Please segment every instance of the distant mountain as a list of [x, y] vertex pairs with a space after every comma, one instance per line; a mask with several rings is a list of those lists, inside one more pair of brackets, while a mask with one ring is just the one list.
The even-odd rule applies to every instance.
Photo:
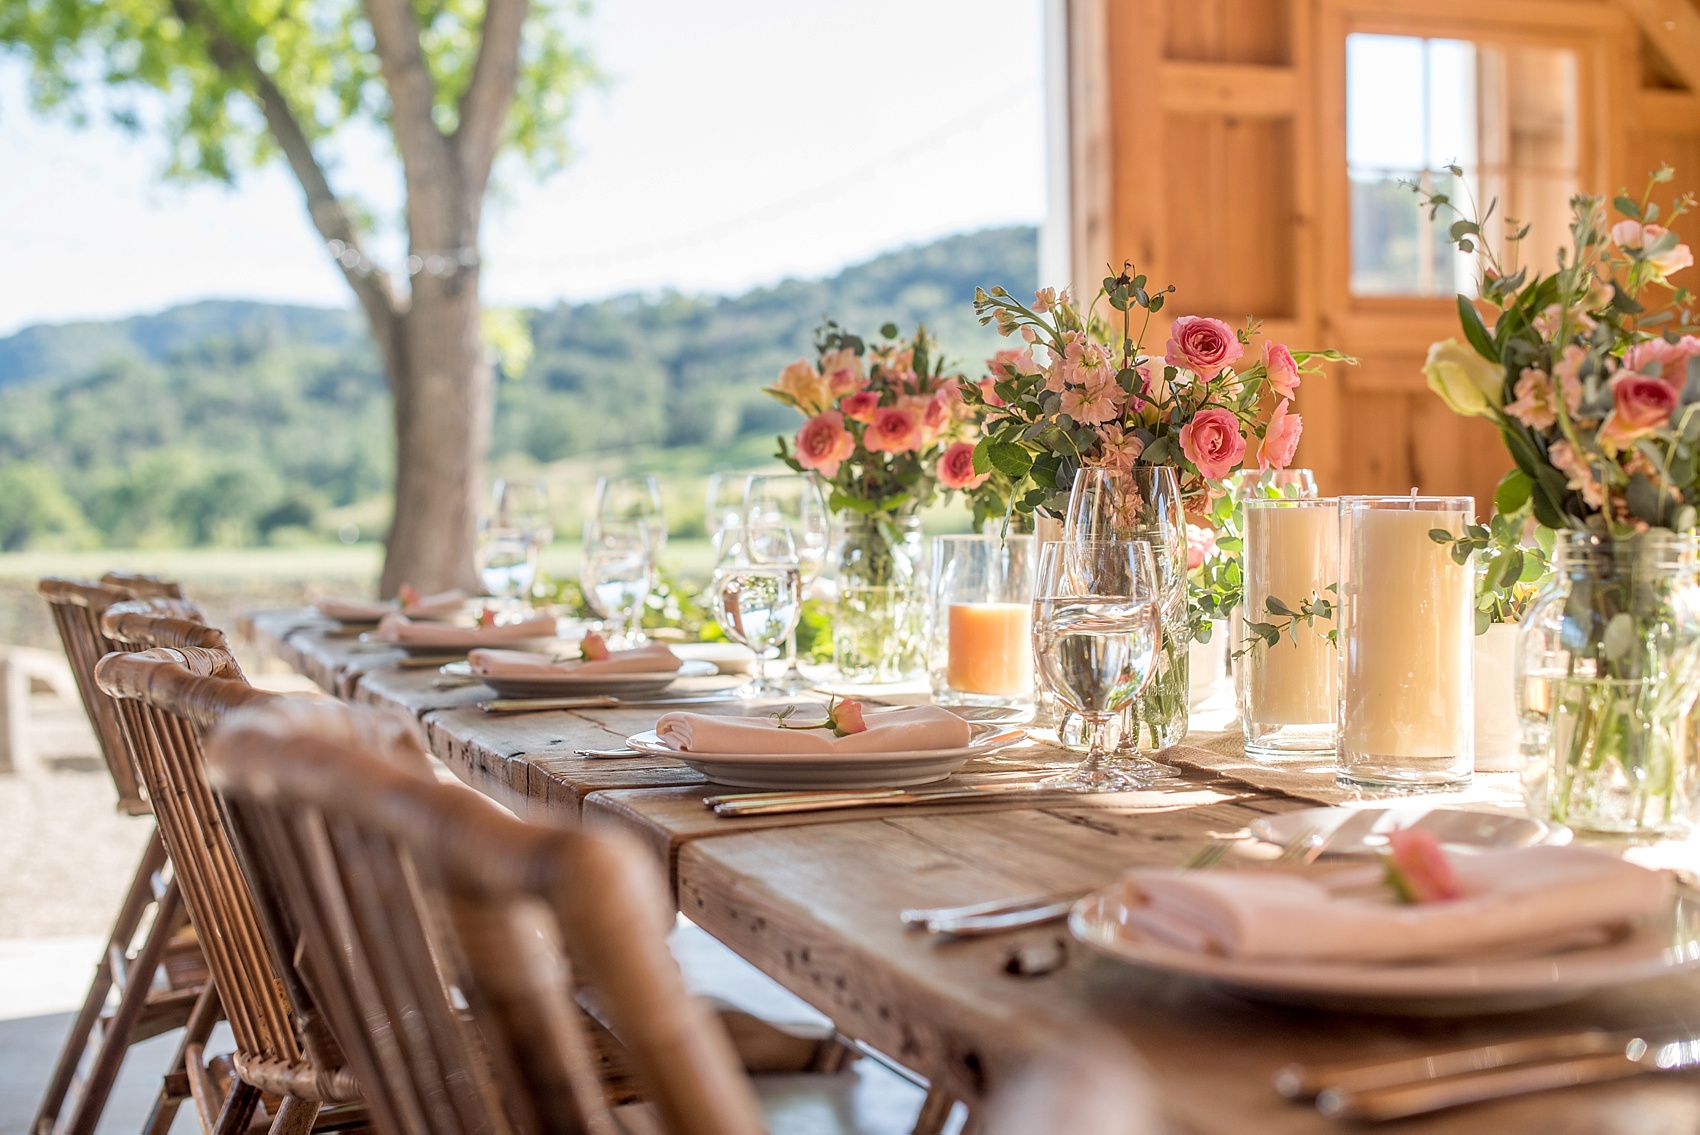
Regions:
[[[115, 322], [33, 326], [0, 341], [0, 551], [38, 544], [241, 544], [325, 532], [322, 513], [381, 498], [389, 489], [391, 453], [389, 398], [362, 320], [355, 311], [209, 300]], [[871, 338], [883, 322], [926, 323], [955, 362], [974, 368], [998, 345], [996, 335], [978, 326], [970, 307], [974, 287], [1001, 284], [1019, 293], [1035, 286], [1037, 231], [1025, 226], [979, 231], [891, 252], [822, 280], [790, 280], [738, 296], [632, 295], [529, 313], [535, 357], [523, 375], [501, 379], [492, 457], [550, 462], [602, 453], [727, 445], [797, 427], [796, 414], [760, 392], [789, 360], [810, 352], [813, 330], [826, 315]]]

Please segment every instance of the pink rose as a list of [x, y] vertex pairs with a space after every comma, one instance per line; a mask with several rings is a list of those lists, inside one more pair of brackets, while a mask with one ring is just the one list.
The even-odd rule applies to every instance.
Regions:
[[1612, 240], [1618, 247], [1626, 249], [1640, 249], [1643, 243], [1642, 227], [1640, 222], [1633, 219], [1625, 219], [1613, 225], [1610, 230], [1610, 236]]
[[1207, 480], [1222, 480], [1238, 466], [1244, 454], [1247, 439], [1240, 432], [1236, 416], [1229, 410], [1217, 406], [1201, 410], [1180, 432], [1179, 438], [1183, 453]]
[[1271, 390], [1281, 399], [1292, 399], [1301, 380], [1297, 364], [1288, 348], [1271, 340], [1265, 340], [1264, 360]]
[[805, 468], [817, 470], [829, 480], [835, 478], [841, 463], [855, 452], [855, 440], [845, 427], [843, 415], [837, 411], [828, 411], [810, 419], [799, 431], [795, 438], [796, 459]]
[[1402, 901], [1408, 903], [1423, 903], [1452, 900], [1463, 897], [1463, 892], [1437, 837], [1432, 832], [1421, 829], [1396, 829], [1388, 833], [1389, 854], [1386, 864], [1386, 878]]
[[1283, 399], [1278, 405], [1268, 424], [1258, 451], [1258, 469], [1263, 470], [1287, 468], [1293, 461], [1302, 430], [1302, 416], [1287, 414], [1288, 400]]
[[1626, 351], [1622, 364], [1625, 370], [1646, 371], [1648, 363], [1657, 362], [1660, 366], [1660, 377], [1680, 390], [1686, 380], [1685, 366], [1689, 358], [1700, 356], [1700, 337], [1688, 335], [1673, 343], [1660, 338], [1635, 344]]
[[581, 656], [587, 660], [599, 661], [608, 659], [611, 653], [602, 635], [594, 631], [586, 633], [580, 644]]
[[1677, 404], [1677, 392], [1671, 385], [1660, 379], [1626, 371], [1610, 380], [1614, 407], [1599, 434], [1601, 444], [1619, 450], [1625, 449], [1636, 439], [1652, 432], [1667, 423]]
[[1189, 371], [1208, 380], [1241, 357], [1243, 348], [1231, 328], [1221, 320], [1205, 317], [1184, 316], [1175, 319], [1166, 348], [1166, 363]]
[[937, 473], [940, 483], [947, 489], [973, 490], [981, 486], [989, 477], [989, 473], [981, 474], [976, 473], [973, 466], [973, 445], [965, 441], [958, 441], [949, 446], [939, 459]]
[[1187, 546], [1187, 567], [1189, 571], [1199, 569], [1217, 550], [1215, 530], [1210, 527], [1186, 524]]
[[863, 732], [868, 728], [865, 722], [862, 704], [856, 700], [838, 701], [828, 712], [828, 723], [836, 735], [841, 737]]
[[[1653, 224], [1642, 224], [1631, 219], [1617, 222], [1610, 231], [1612, 239], [1619, 247], [1628, 250], [1639, 250], [1655, 245], [1668, 231], [1661, 226]], [[1655, 255], [1644, 257], [1646, 261], [1662, 278], [1693, 265], [1693, 255], [1688, 245], [1679, 243], [1671, 248]]]
[[922, 441], [920, 420], [913, 411], [898, 407], [882, 407], [877, 411], [873, 420], [868, 426], [863, 437], [864, 444], [870, 452], [888, 452], [893, 454], [911, 451], [920, 447]]
[[880, 404], [880, 395], [874, 391], [863, 390], [852, 394], [844, 399], [839, 405], [839, 409], [845, 417], [864, 424], [872, 422]]

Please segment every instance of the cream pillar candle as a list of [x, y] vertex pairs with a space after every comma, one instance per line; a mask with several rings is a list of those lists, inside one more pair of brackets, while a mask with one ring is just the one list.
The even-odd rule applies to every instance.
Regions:
[[1473, 499], [1412, 497], [1350, 497], [1341, 499], [1340, 675], [1338, 769], [1342, 781], [1385, 787], [1440, 788], [1469, 781], [1473, 762], [1474, 575], [1472, 565], [1454, 563], [1448, 547], [1432, 540], [1430, 530], [1441, 529], [1456, 535], [1474, 518]]
[[1033, 687], [1031, 632], [1031, 603], [976, 602], [951, 604], [948, 609], [947, 680], [951, 688], [962, 693], [1030, 698]]
[[[1331, 751], [1334, 747], [1338, 655], [1325, 636], [1336, 624], [1318, 620], [1314, 626], [1300, 625], [1274, 645], [1255, 645], [1239, 659], [1239, 702], [1248, 755], [1263, 757]], [[1311, 596], [1332, 600], [1339, 573], [1339, 506], [1334, 499], [1251, 499], [1244, 502], [1244, 602], [1235, 649], [1248, 643], [1244, 622], [1279, 622], [1282, 618], [1268, 613], [1267, 602], [1271, 595], [1295, 610]]]

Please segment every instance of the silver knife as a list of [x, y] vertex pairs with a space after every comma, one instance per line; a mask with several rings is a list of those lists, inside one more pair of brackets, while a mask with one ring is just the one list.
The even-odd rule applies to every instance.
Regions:
[[698, 695], [648, 699], [623, 699], [609, 695], [585, 695], [551, 698], [497, 698], [477, 703], [480, 709], [491, 714], [537, 712], [542, 711], [605, 708], [639, 708], [651, 706], [679, 706], [738, 702], [744, 699], [719, 695]]
[[865, 807], [986, 801], [1026, 800], [1043, 803], [1078, 802], [1083, 799], [1080, 793], [1044, 789], [1037, 786], [1021, 788], [1005, 786], [982, 788], [961, 788], [928, 792], [903, 789], [887, 789], [856, 793], [816, 794], [766, 801], [731, 801], [709, 805], [718, 816], [775, 815]]

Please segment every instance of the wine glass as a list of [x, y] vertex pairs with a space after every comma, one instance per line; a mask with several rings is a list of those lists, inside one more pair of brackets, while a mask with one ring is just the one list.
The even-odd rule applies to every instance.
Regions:
[[658, 565], [665, 545], [667, 534], [663, 502], [658, 478], [653, 475], [600, 476], [597, 485], [594, 516], [605, 528], [642, 524], [647, 535], [652, 566]]
[[1140, 693], [1153, 672], [1160, 634], [1158, 574], [1149, 542], [1136, 540], [1049, 541], [1042, 548], [1032, 623], [1035, 674], [1062, 706], [1081, 717], [1086, 723], [1088, 755], [1075, 769], [1042, 782], [1045, 787], [1086, 792], [1121, 791], [1147, 787], [1167, 769], [1142, 758], [1109, 764], [1106, 739], [1109, 724]]
[[477, 558], [480, 580], [485, 591], [501, 601], [500, 605], [509, 609], [520, 607], [531, 592], [537, 573], [539, 550], [530, 531], [487, 522], [479, 528]]
[[602, 618], [616, 625], [624, 645], [633, 646], [642, 642], [641, 616], [652, 586], [654, 567], [651, 555], [652, 540], [644, 522], [604, 524], [593, 519], [586, 521], [580, 579], [587, 601]]
[[494, 484], [494, 502], [493, 523], [499, 527], [520, 529], [528, 532], [541, 550], [553, 541], [553, 527], [547, 483], [541, 480], [497, 479]]
[[[742, 509], [745, 519], [760, 525], [783, 526], [790, 535], [799, 569], [800, 586], [806, 589], [820, 574], [825, 565], [830, 541], [830, 518], [818, 484], [813, 477], [805, 474], [763, 474], [749, 476]], [[797, 667], [796, 628], [794, 623], [785, 645], [786, 669], [776, 684], [787, 693], [798, 693], [810, 688], [811, 683]]]
[[726, 532], [723, 549], [715, 568], [710, 589], [715, 619], [728, 638], [751, 649], [755, 655], [755, 680], [738, 692], [745, 697], [777, 696], [785, 692], [765, 675], [768, 652], [777, 650], [794, 631], [800, 614], [801, 600], [800, 572], [795, 544], [788, 527], [759, 518], [752, 522], [747, 516], [743, 524]]
[[710, 476], [706, 490], [705, 528], [713, 544], [716, 554], [720, 552], [725, 532], [729, 529], [736, 529], [741, 523], [750, 474], [717, 471]]

